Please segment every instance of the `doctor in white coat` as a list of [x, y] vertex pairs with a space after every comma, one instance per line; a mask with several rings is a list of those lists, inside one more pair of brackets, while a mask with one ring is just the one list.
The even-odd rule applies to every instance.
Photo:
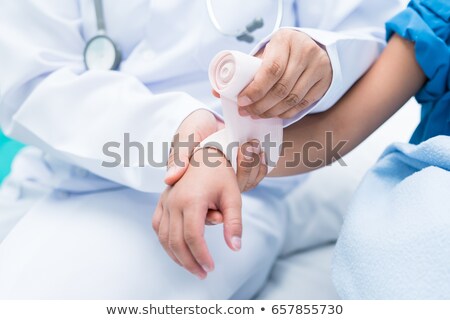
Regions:
[[[221, 226], [209, 227], [204, 234], [217, 268], [202, 282], [172, 262], [162, 249], [151, 227], [152, 212], [164, 187], [164, 143], [169, 142], [184, 119], [194, 111], [203, 108], [220, 114], [220, 108], [210, 92], [206, 69], [212, 57], [225, 48], [255, 53], [279, 27], [296, 28], [309, 36], [327, 52], [332, 68], [332, 81], [324, 96], [305, 112], [320, 112], [332, 106], [374, 61], [384, 46], [384, 22], [399, 9], [399, 2], [392, 0], [282, 0], [281, 12], [277, 1], [130, 0], [126, 1], [103, 0], [104, 24], [107, 35], [122, 52], [117, 71], [87, 70], [83, 55], [86, 43], [100, 32], [93, 0], [22, 0], [14, 1], [0, 0], [0, 122], [6, 134], [29, 145], [16, 159], [11, 176], [5, 181], [0, 193], [0, 298], [91, 299], [250, 298], [261, 288], [282, 245], [286, 222], [286, 212], [282, 199], [301, 179], [268, 179], [254, 190], [243, 194], [243, 223], [245, 230], [242, 250], [236, 253], [228, 249], [223, 240]], [[123, 159], [128, 138], [145, 146], [152, 141], [153, 162], [141, 166], [133, 154], [128, 166], [104, 167], [101, 162], [111, 160], [102, 148], [107, 142], [119, 143], [115, 151]], [[264, 20], [263, 26], [242, 36], [245, 26], [260, 17]], [[302, 116], [304, 112], [288, 120], [287, 125]]]

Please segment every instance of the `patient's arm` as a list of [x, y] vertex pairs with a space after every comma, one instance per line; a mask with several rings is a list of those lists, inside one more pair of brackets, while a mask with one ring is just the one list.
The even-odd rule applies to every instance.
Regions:
[[[308, 116], [284, 130], [284, 142], [293, 142], [293, 148], [286, 148], [275, 169], [271, 172], [270, 176], [287, 176], [307, 172], [330, 163], [334, 160], [327, 156], [325, 138], [325, 132], [330, 131], [333, 136], [333, 141], [348, 141], [341, 150], [340, 157], [349, 152], [365, 139], [390, 117], [412, 96], [421, 88], [425, 81], [426, 77], [415, 59], [414, 44], [394, 34], [381, 56], [371, 68], [334, 107], [325, 112]], [[324, 148], [320, 149], [316, 148], [310, 149], [309, 155], [301, 153], [302, 159], [318, 160], [315, 166], [308, 166], [302, 160], [293, 167], [294, 153], [302, 150], [303, 145], [310, 141], [319, 142]]]

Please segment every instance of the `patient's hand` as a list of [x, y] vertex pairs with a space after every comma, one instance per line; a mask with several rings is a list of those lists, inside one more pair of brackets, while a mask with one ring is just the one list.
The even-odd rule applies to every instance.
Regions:
[[184, 174], [188, 167], [189, 159], [191, 156], [193, 151], [198, 144], [210, 135], [223, 128], [225, 128], [223, 122], [215, 117], [213, 113], [205, 109], [200, 109], [195, 111], [185, 118], [177, 130], [177, 131], [172, 142], [172, 147], [167, 166], [168, 170], [166, 175], [165, 182], [169, 185], [174, 185]]
[[169, 186], [161, 196], [153, 218], [153, 227], [158, 236], [163, 247], [174, 261], [202, 279], [214, 269], [214, 263], [208, 249], [203, 235], [204, 231], [205, 221], [208, 211], [218, 212], [223, 217], [225, 242], [233, 250], [238, 251], [241, 247], [242, 224], [241, 215], [241, 197], [235, 174], [228, 162], [220, 152], [214, 149], [201, 149], [194, 154], [184, 175], [174, 186]]

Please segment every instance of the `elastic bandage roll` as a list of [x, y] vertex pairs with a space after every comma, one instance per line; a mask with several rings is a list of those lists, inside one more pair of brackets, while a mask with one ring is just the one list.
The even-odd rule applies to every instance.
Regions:
[[269, 172], [273, 169], [277, 162], [280, 152], [280, 148], [283, 138], [283, 124], [282, 119], [277, 118], [267, 119], [253, 119], [249, 116], [240, 116], [238, 112], [237, 98], [239, 94], [253, 79], [261, 64], [261, 59], [236, 51], [222, 51], [215, 56], [209, 66], [209, 78], [213, 89], [220, 94], [224, 120], [226, 128], [213, 134], [200, 143], [200, 147], [214, 147], [222, 151], [227, 158], [231, 163], [236, 172], [237, 166], [237, 154], [239, 146], [246, 142], [256, 139], [260, 141], [262, 149], [265, 153]]

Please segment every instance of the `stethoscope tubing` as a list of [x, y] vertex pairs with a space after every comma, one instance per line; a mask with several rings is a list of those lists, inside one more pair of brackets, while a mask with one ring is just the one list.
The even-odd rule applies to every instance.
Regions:
[[[242, 34], [242, 31], [241, 31], [234, 33], [229, 33], [224, 30], [218, 21], [213, 8], [212, 4], [212, 0], [206, 0], [207, 9], [208, 11], [208, 15], [213, 25], [219, 33], [220, 33], [225, 36], [232, 37], [237, 37]], [[278, 29], [281, 25], [282, 18], [283, 14], [283, 0], [278, 0], [277, 3], [277, 15], [275, 24], [273, 29], [272, 32]]]
[[[104, 38], [112, 44], [115, 52], [115, 59], [113, 64], [110, 69], [114, 70], [119, 67], [121, 58], [121, 52], [116, 44], [106, 33], [106, 28], [102, 0], [94, 0], [97, 30], [97, 35], [90, 39], [87, 43], [84, 50], [84, 62], [87, 69], [89, 68], [86, 57], [91, 44], [100, 38]], [[240, 41], [245, 41], [250, 43], [254, 41], [254, 37], [250, 34], [257, 29], [263, 26], [263, 18], [255, 18], [252, 23], [246, 26], [245, 29], [235, 33], [229, 33], [224, 30], [217, 19], [212, 4], [212, 0], [206, 0], [208, 15], [213, 25], [218, 32], [227, 37], [233, 37]], [[281, 25], [283, 13], [283, 0], [277, 0], [277, 12], [276, 21], [272, 32], [275, 32]]]

